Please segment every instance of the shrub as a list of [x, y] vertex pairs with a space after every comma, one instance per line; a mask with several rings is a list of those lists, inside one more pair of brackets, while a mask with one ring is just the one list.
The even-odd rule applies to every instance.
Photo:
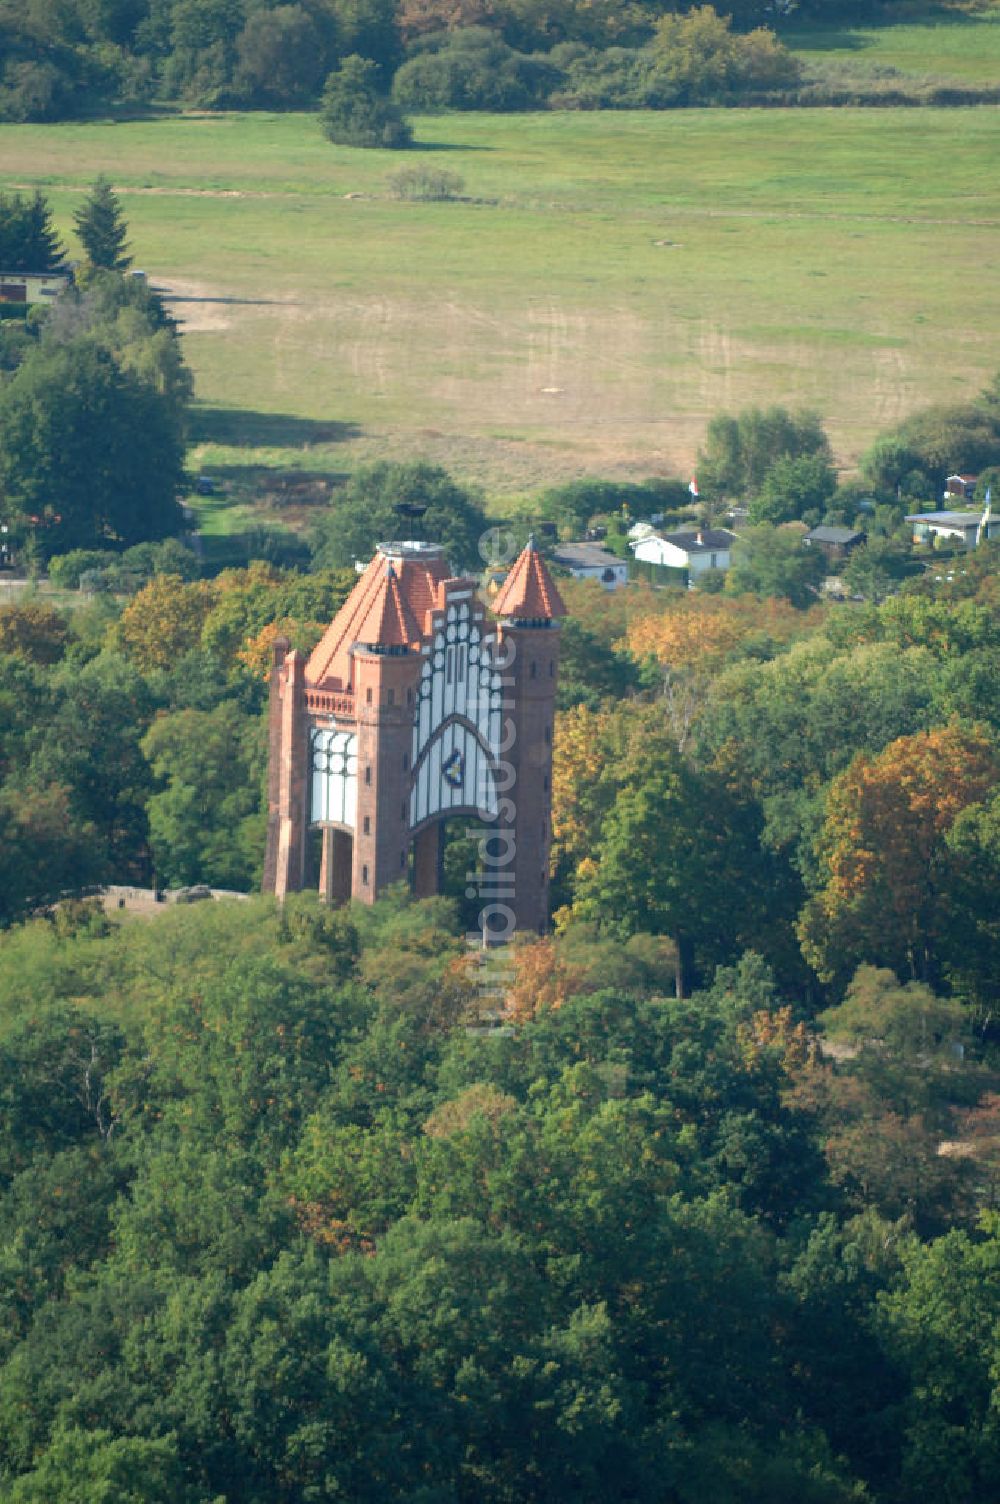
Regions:
[[54, 557], [49, 562], [48, 572], [51, 582], [64, 590], [82, 588], [90, 592], [108, 590], [118, 593], [132, 593], [156, 575], [173, 574], [188, 582], [200, 575], [199, 563], [192, 550], [176, 538], [169, 538], [156, 543], [140, 543], [120, 553], [109, 550], [76, 549]]
[[427, 168], [405, 168], [392, 173], [387, 180], [390, 196], [397, 199], [416, 201], [443, 201], [455, 199], [463, 194], [464, 180], [460, 175], [446, 171]]
[[140, 575], [144, 580], [163, 574], [176, 574], [185, 582], [198, 578], [200, 571], [198, 560], [191, 548], [176, 538], [168, 538], [155, 543], [140, 543], [124, 551], [120, 558], [121, 567], [127, 573]]
[[114, 559], [114, 555], [107, 551], [80, 549], [76, 549], [53, 557], [49, 560], [48, 573], [50, 581], [60, 589], [75, 589], [80, 588], [83, 575], [101, 570]]

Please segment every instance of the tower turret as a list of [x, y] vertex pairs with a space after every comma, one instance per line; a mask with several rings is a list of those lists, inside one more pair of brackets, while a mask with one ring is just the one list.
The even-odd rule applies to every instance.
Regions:
[[513, 807], [504, 823], [507, 847], [513, 843], [509, 905], [513, 911], [515, 929], [544, 932], [549, 922], [549, 862], [551, 842], [551, 787], [554, 716], [560, 645], [559, 623], [567, 610], [535, 541], [530, 537], [491, 605], [499, 624], [496, 660], [504, 680], [505, 704], [509, 705], [509, 743], [503, 755], [513, 774], [508, 798]]

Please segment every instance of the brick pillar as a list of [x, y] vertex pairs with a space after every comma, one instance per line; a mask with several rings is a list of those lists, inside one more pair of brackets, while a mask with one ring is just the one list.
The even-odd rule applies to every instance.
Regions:
[[309, 774], [309, 749], [308, 724], [305, 708], [304, 660], [295, 650], [287, 654], [276, 676], [279, 699], [278, 757], [271, 764], [277, 767], [276, 790], [277, 796], [272, 891], [280, 898], [289, 892], [301, 890], [304, 882]]
[[551, 835], [551, 788], [554, 705], [559, 662], [560, 634], [556, 623], [543, 626], [511, 623], [504, 625], [499, 653], [501, 672], [508, 681], [503, 696], [511, 704], [505, 715], [513, 723], [506, 739], [512, 744], [502, 758], [510, 764], [515, 775], [510, 795], [516, 812], [506, 827], [505, 837], [513, 841], [513, 856], [504, 869], [513, 879], [511, 896], [504, 900], [513, 911], [517, 930], [543, 933], [549, 924], [549, 870]]
[[416, 898], [425, 898], [433, 896], [441, 891], [443, 849], [441, 821], [437, 821], [422, 830], [414, 841], [413, 890]]
[[266, 893], [275, 893], [278, 846], [280, 791], [280, 759], [282, 711], [280, 683], [285, 658], [290, 646], [288, 638], [280, 637], [274, 641], [269, 689], [268, 726], [268, 801], [266, 846], [261, 890]]
[[354, 685], [358, 742], [358, 792], [353, 864], [352, 897], [370, 903], [390, 884], [406, 879], [409, 842], [409, 796], [412, 782], [411, 759], [415, 695], [422, 660], [416, 653], [382, 654], [355, 648], [354, 661]]

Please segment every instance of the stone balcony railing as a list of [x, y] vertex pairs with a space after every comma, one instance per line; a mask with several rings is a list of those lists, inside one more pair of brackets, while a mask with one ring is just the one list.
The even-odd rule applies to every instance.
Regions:
[[355, 713], [355, 703], [353, 695], [338, 692], [307, 688], [305, 692], [305, 701], [307, 710], [314, 713], [336, 715], [353, 718]]

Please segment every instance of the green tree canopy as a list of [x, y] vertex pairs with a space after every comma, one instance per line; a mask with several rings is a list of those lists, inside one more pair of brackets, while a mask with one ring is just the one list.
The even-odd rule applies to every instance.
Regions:
[[735, 941], [736, 927], [720, 910], [717, 896], [731, 885], [748, 886], [754, 863], [752, 833], [745, 828], [718, 781], [696, 773], [665, 740], [656, 739], [636, 759], [602, 824], [597, 849], [578, 869], [573, 914], [622, 939], [638, 931], [672, 937], [678, 947], [678, 993], [683, 995], [698, 955], [716, 962], [724, 957]]
[[[300, 108], [314, 99], [327, 67], [326, 49], [321, 31], [309, 9], [299, 4], [285, 4], [251, 13], [236, 43], [238, 62], [236, 76], [237, 87], [246, 90], [252, 102], [279, 109]], [[322, 25], [323, 9], [317, 7], [317, 15]], [[332, 29], [332, 18], [328, 12], [327, 29]]]
[[87, 338], [61, 348], [39, 350], [0, 390], [0, 502], [5, 520], [20, 533], [33, 531], [45, 555], [114, 542], [128, 544], [167, 536], [179, 529], [181, 519], [177, 496], [182, 473], [183, 453], [172, 406], [152, 385], [123, 371], [106, 351]]
[[861, 474], [883, 500], [898, 496], [927, 507], [940, 504], [948, 473], [978, 472], [1000, 462], [1000, 406], [991, 401], [987, 391], [979, 400], [950, 407], [929, 407], [913, 414], [890, 433], [881, 435], [861, 459]]
[[334, 144], [370, 148], [405, 148], [411, 144], [412, 133], [401, 112], [379, 86], [379, 65], [355, 54], [343, 59], [339, 67], [328, 76], [323, 93], [319, 118], [323, 134]]
[[[740, 499], [755, 496], [761, 491], [768, 473], [777, 461], [813, 456], [830, 465], [829, 443], [817, 414], [803, 410], [792, 412], [776, 405], [766, 409], [750, 408], [734, 416], [718, 414], [708, 425], [705, 446], [699, 455], [698, 468], [699, 481], [706, 492]], [[812, 484], [825, 484], [825, 472], [820, 468], [812, 478]]]
[[776, 524], [800, 519], [811, 508], [823, 510], [836, 490], [836, 473], [826, 452], [781, 456], [772, 463], [763, 478], [759, 492], [750, 500], [749, 513], [751, 522]]
[[231, 702], [224, 702], [211, 711], [183, 710], [157, 718], [141, 744], [156, 779], [166, 787], [151, 797], [147, 808], [154, 865], [160, 881], [169, 887], [202, 882], [223, 888], [250, 889], [257, 879], [263, 852], [263, 820], [258, 810], [264, 767], [262, 727], [259, 719], [246, 716]]
[[331, 510], [316, 526], [314, 541], [314, 563], [321, 568], [350, 567], [357, 560], [368, 561], [378, 542], [407, 537], [415, 525], [397, 512], [399, 505], [420, 505], [428, 509], [419, 522], [420, 536], [442, 544], [451, 567], [478, 572], [482, 565], [478, 544], [488, 524], [476, 498], [456, 482], [443, 469], [422, 462], [400, 463], [382, 461], [358, 470], [332, 500]]
[[818, 550], [808, 548], [803, 544], [801, 532], [762, 524], [746, 529], [739, 534], [732, 551], [732, 563], [726, 577], [726, 591], [732, 593], [748, 592], [761, 596], [785, 597], [795, 606], [803, 608], [815, 602], [817, 587], [825, 572], [825, 562]]

